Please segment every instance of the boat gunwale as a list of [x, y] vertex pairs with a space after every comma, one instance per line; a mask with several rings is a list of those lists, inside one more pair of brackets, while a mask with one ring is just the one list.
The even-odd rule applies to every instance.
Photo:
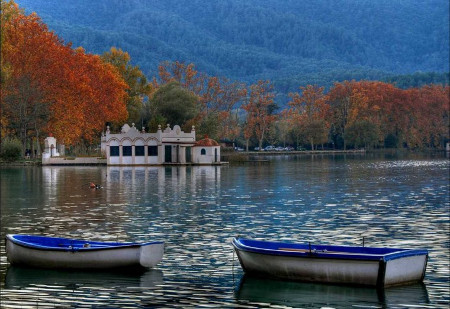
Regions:
[[[244, 244], [242, 241], [254, 241], [256, 240], [234, 237], [232, 243], [237, 250], [239, 250], [266, 255], [283, 256], [287, 257], [306, 258], [321, 259], [354, 260], [379, 261], [381, 260], [385, 262], [396, 259], [412, 256], [426, 255], [428, 259], [428, 250], [422, 249], [391, 248], [383, 247], [370, 247], [348, 246], [316, 245], [314, 247], [327, 248], [355, 248], [383, 249], [396, 250], [396, 251], [383, 254], [366, 253], [356, 252], [358, 253], [341, 251], [342, 252], [324, 251], [317, 251], [312, 248], [309, 250], [300, 250], [302, 251], [288, 250], [293, 248], [282, 248], [276, 249], [252, 246]], [[256, 242], [271, 244], [288, 245], [288, 246], [307, 245], [299, 243], [287, 243], [279, 242], [261, 241], [257, 240]]]
[[[138, 248], [156, 244], [164, 244], [164, 241], [157, 241], [145, 243], [119, 243], [107, 242], [93, 241], [78, 239], [62, 238], [58, 237], [40, 236], [33, 235], [13, 234], [7, 234], [5, 238], [15, 245], [31, 249], [45, 251], [72, 252], [87, 252], [108, 250], [119, 249]], [[95, 246], [91, 247], [75, 246], [72, 245], [59, 247], [54, 246], [50, 246], [40, 245], [35, 243], [29, 242], [15, 238], [15, 236], [33, 237], [45, 239], [58, 239], [68, 241], [77, 242], [77, 244], [98, 244], [104, 246]]]

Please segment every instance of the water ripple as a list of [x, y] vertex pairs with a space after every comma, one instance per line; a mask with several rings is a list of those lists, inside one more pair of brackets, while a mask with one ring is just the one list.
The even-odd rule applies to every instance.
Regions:
[[[266, 166], [180, 167], [72, 167], [6, 168], [1, 173], [2, 240], [6, 233], [23, 233], [95, 239], [107, 241], [146, 241], [158, 239], [167, 241], [163, 260], [155, 269], [140, 273], [103, 272], [99, 273], [70, 272], [16, 268], [8, 265], [3, 247], [0, 261], [2, 308], [128, 307], [133, 308], [163, 307], [180, 308], [326, 308], [410, 308], [415, 307], [438, 308], [447, 307], [450, 301], [449, 290], [449, 179], [448, 160], [441, 158], [414, 158], [410, 160], [388, 160], [384, 158], [307, 156], [278, 158]], [[239, 235], [259, 239], [349, 245], [361, 245], [364, 239], [366, 245], [419, 248], [429, 248], [430, 256], [424, 284], [387, 289], [381, 293], [375, 289], [288, 282], [256, 281], [245, 277], [230, 244], [232, 237]], [[103, 190], [92, 190], [82, 185], [90, 181], [103, 184]]]

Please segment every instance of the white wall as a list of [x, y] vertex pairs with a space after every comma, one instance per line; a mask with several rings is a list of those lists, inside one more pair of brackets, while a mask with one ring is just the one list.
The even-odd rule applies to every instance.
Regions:
[[[193, 162], [199, 164], [210, 164], [215, 162], [215, 149], [217, 149], [217, 162], [220, 162], [220, 146], [197, 146], [192, 148], [193, 150]], [[202, 155], [201, 152], [202, 149], [205, 149], [206, 153], [205, 155]]]

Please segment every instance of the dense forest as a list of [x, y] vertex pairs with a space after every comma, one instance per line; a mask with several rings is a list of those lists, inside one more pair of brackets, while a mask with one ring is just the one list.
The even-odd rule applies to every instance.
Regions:
[[[337, 81], [352, 80], [387, 80], [395, 76], [420, 72], [432, 72], [441, 73], [449, 71], [449, 4], [447, 0], [422, 1], [418, 0], [311, 0], [307, 1], [287, 0], [130, 0], [126, 1], [118, 0], [18, 0], [17, 3], [29, 13], [35, 11], [51, 29], [67, 42], [73, 42], [73, 46], [83, 46], [88, 52], [102, 54], [114, 46], [126, 51], [130, 54], [133, 64], [139, 66], [147, 77], [157, 76], [157, 66], [163, 61], [177, 61], [196, 64], [197, 69], [208, 74], [251, 83], [261, 80], [271, 80], [280, 100], [287, 102], [287, 93], [298, 90], [299, 85], [315, 84], [329, 88]], [[423, 84], [448, 81], [448, 75], [442, 80], [431, 80]], [[418, 84], [405, 84], [406, 77], [401, 84], [404, 89]]]
[[[288, 92], [290, 85], [280, 92], [280, 79], [258, 78], [266, 75], [250, 74], [253, 69], [247, 67], [249, 73], [240, 80], [234, 78], [245, 70], [245, 64], [228, 75], [212, 74], [197, 63], [175, 60], [160, 61], [152, 73], [145, 73], [126, 49], [112, 47], [100, 53], [95, 53], [64, 40], [35, 13], [30, 14], [11, 0], [1, 0], [1, 77], [0, 154], [4, 157], [4, 149], [19, 149], [19, 154], [25, 149], [39, 149], [45, 136], [52, 134], [65, 145], [84, 149], [97, 144], [106, 124], [117, 131], [123, 123], [133, 123], [144, 130], [154, 131], [159, 125], [178, 124], [187, 130], [195, 126], [198, 137], [206, 135], [218, 140], [229, 140], [248, 147], [262, 147], [268, 144], [293, 145], [298, 148], [318, 149], [379, 148], [442, 149], [449, 140], [449, 74], [444, 72], [418, 72], [398, 75], [394, 65], [386, 62], [383, 70], [377, 68], [380, 79], [358, 78], [349, 71], [344, 75], [339, 75], [335, 69], [311, 70], [310, 80], [305, 77], [304, 83], [297, 82], [293, 90]], [[338, 52], [329, 50], [314, 60], [318, 63], [349, 63], [338, 59]], [[290, 51], [253, 38], [260, 45], [287, 57]], [[135, 0], [116, 5], [122, 10], [136, 13], [133, 5], [145, 3]], [[102, 32], [110, 36], [117, 32], [106, 29], [113, 26], [106, 16]], [[266, 12], [277, 12], [277, 6], [266, 0]], [[211, 33], [225, 32], [219, 27], [213, 31], [213, 19], [204, 19], [210, 22]], [[84, 1], [73, 3], [61, 1], [69, 9]], [[80, 20], [78, 24], [88, 24], [95, 16]], [[360, 66], [359, 75], [371, 66], [367, 63]], [[110, 12], [103, 6], [103, 14], [122, 15], [115, 11]], [[294, 54], [302, 52], [300, 47], [293, 44]], [[93, 4], [98, 9], [106, 3], [99, 1]], [[331, 80], [322, 80], [328, 74], [336, 74]], [[293, 84], [295, 80], [286, 76], [285, 81]], [[285, 1], [286, 6], [295, 6], [295, 2]], [[166, 7], [156, 1], [154, 7]], [[172, 34], [166, 32], [168, 43]], [[338, 76], [348, 76], [342, 82]], [[222, 7], [217, 2], [213, 8]], [[204, 59], [212, 59], [209, 53]], [[409, 60], [404, 59], [405, 67]], [[321, 55], [319, 47], [316, 54]]]

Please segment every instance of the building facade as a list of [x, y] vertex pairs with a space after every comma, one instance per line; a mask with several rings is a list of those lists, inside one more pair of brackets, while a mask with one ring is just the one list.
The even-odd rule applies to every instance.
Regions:
[[120, 133], [114, 134], [110, 132], [109, 127], [107, 127], [106, 133], [102, 135], [101, 144], [101, 149], [107, 160], [107, 165], [153, 165], [176, 164], [220, 164], [220, 146], [218, 151], [214, 146], [199, 146], [195, 134], [195, 129], [193, 126], [191, 132], [187, 133], [181, 130], [180, 126], [176, 125], [171, 129], [169, 124], [163, 131], [160, 125], [156, 133], [147, 133], [143, 128], [140, 132], [133, 123], [131, 127], [126, 123], [122, 128]]
[[216, 163], [220, 162], [220, 146], [215, 140], [205, 137], [205, 138], [196, 142], [193, 147], [193, 154], [192, 163], [197, 164], [205, 164]]

